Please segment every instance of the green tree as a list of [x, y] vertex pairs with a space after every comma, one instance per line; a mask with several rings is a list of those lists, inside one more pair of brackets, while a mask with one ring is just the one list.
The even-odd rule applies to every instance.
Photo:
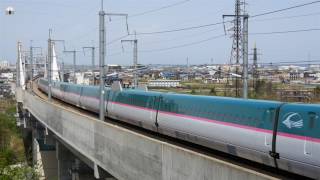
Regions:
[[14, 101], [8, 99], [1, 102], [0, 111], [0, 180], [31, 180], [38, 179], [37, 174], [34, 169], [30, 167], [26, 164], [26, 160], [24, 152], [24, 148], [21, 137], [20, 133], [16, 125], [16, 120], [14, 115], [16, 114], [16, 110]]
[[314, 93], [316, 97], [320, 97], [320, 86], [318, 86], [314, 89]]
[[210, 90], [210, 94], [214, 96], [218, 95], [217, 94], [215, 86], [214, 88], [213, 86]]

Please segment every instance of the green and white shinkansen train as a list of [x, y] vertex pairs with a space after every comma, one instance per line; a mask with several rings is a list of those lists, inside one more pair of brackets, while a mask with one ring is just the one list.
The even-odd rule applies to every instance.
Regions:
[[[121, 91], [116, 91], [106, 88], [105, 93], [106, 116], [115, 119], [129, 123], [159, 133], [221, 151], [253, 161], [311, 178], [320, 179], [320, 105], [316, 104], [292, 104], [273, 101], [249, 100], [221, 97], [187, 95], [136, 90], [132, 89], [125, 89]], [[53, 82], [52, 87], [52, 96], [65, 102], [90, 111], [99, 113], [99, 87], [92, 86], [78, 85], [60, 82]], [[46, 79], [39, 79], [38, 86], [41, 91], [47, 93], [48, 89], [48, 83]]]

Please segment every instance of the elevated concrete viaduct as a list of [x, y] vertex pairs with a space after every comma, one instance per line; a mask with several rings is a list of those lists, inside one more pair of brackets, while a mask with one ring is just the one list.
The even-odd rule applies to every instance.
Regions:
[[[36, 141], [54, 149], [56, 155], [57, 163], [58, 179], [81, 179], [80, 171], [87, 171], [86, 179], [110, 179], [133, 180], [215, 180], [227, 180], [234, 179], [241, 180], [276, 179], [275, 177], [271, 176], [202, 154], [146, 136], [116, 125], [99, 121], [96, 117], [89, 116], [58, 104], [49, 102], [29, 92], [17, 88], [16, 93], [17, 102], [22, 105], [24, 113], [26, 124], [33, 124], [33, 136], [44, 141]], [[28, 119], [28, 114], [33, 118]]]

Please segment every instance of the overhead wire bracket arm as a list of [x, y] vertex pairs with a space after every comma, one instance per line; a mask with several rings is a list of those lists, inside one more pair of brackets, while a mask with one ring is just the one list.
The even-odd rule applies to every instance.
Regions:
[[105, 15], [110, 16], [124, 16], [126, 19], [126, 24], [127, 34], [130, 35], [128, 21], [128, 14], [122, 13], [105, 13]]

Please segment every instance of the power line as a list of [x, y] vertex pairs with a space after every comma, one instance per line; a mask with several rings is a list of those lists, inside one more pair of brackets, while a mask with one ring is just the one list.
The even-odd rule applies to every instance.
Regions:
[[[183, 4], [192, 0], [184, 0], [182, 1], [181, 1], [158, 8], [154, 9], [139, 13], [128, 16], [128, 18], [130, 18], [144, 15], [150, 13], [156, 12], [161, 10], [169, 8]], [[107, 43], [107, 45], [110, 45], [124, 38], [129, 36], [130, 35], [132, 35], [130, 34], [128, 35], [125, 35], [118, 38], [116, 38]], [[93, 28], [95, 29], [91, 29], [90, 31], [85, 33], [81, 35], [76, 37], [76, 38], [72, 38], [72, 40], [71, 41], [77, 38], [77, 40], [80, 36], [81, 39], [83, 37], [94, 30], [97, 30], [97, 28]]]
[[[180, 1], [172, 4], [167, 5], [157, 8], [150, 10], [149, 10], [142, 12], [127, 16], [129, 17], [127, 18], [131, 18], [141, 16], [152, 13], [166, 9], [176, 6], [186, 3], [192, 0], [182, 0], [184, 1]], [[119, 18], [112, 21], [120, 20], [122, 18]]]
[[152, 13], [165, 9], [180, 5], [188, 2], [192, 0], [184, 0], [182, 1], [181, 1], [171, 4], [157, 8], [156, 9], [148, 10], [147, 11], [135, 14], [129, 16], [129, 18], [141, 16], [147, 14]]
[[167, 33], [176, 32], [190, 30], [202, 28], [207, 27], [213, 26], [220, 25], [226, 22], [217, 22], [219, 23], [203, 24], [205, 25], [194, 26], [182, 28], [167, 30], [160, 31], [148, 32], [137, 32], [136, 35], [147, 35], [160, 34]]
[[130, 36], [130, 34], [128, 35], [121, 36], [112, 40], [108, 42], [107, 41], [107, 45], [110, 45], [116, 42], [118, 42], [122, 39], [126, 37]]
[[165, 41], [166, 42], [174, 41], [182, 39], [193, 38], [195, 37], [204, 35], [210, 32], [212, 32], [218, 30], [217, 28], [213, 28], [213, 29], [203, 31], [195, 33], [188, 34], [183, 36], [172, 38], [164, 40], [154, 41], [148, 42], [148, 44], [153, 44]]
[[298, 8], [314, 4], [319, 3], [320, 3], [320, 0], [316, 1], [315, 1], [307, 3], [297, 5], [281, 9], [267, 12], [259, 14], [253, 15], [255, 16], [250, 16], [250, 18], [258, 17], [261, 16], [268, 15], [280, 12], [289, 10]]
[[[219, 25], [223, 24], [227, 22], [234, 22], [231, 20], [229, 21], [223, 22], [219, 22], [194, 26], [187, 27], [174, 29], [158, 31], [150, 32], [139, 32], [135, 35], [150, 35], [168, 33], [177, 32], [191, 30], [202, 28]], [[297, 5], [286, 8], [281, 9], [277, 10], [275, 10], [251, 16], [249, 17], [252, 18], [268, 15], [272, 14], [289, 10], [306, 6], [318, 3], [320, 3], [320, 0], [316, 1], [315, 1], [307, 3]]]
[[[225, 37], [225, 35], [223, 34], [221, 35], [220, 35], [212, 37], [198, 41], [193, 42], [180, 45], [178, 45], [166, 48], [153, 49], [147, 50], [140, 50], [139, 53], [146, 53], [157, 52], [170, 50], [175, 49], [191, 46], [203, 43], [209, 41], [223, 37]], [[107, 55], [108, 57], [112, 56], [116, 56], [121, 54], [124, 52], [118, 52], [114, 53]]]
[[304, 14], [292, 16], [288, 16], [273, 18], [261, 19], [251, 20], [252, 23], [252, 21], [256, 22], [269, 21], [275, 20], [288, 19], [298, 18], [302, 17], [315, 16], [320, 15], [320, 12], [318, 12], [314, 13]]
[[[144, 32], [136, 33], [136, 35], [151, 35], [169, 33], [184, 31], [191, 30], [208, 27], [219, 25], [226, 23], [226, 22], [216, 22], [218, 23], [213, 23], [195, 26], [188, 27], [175, 29], [159, 31], [149, 32]], [[276, 13], [297, 8], [303, 7], [308, 5], [315, 4], [320, 2], [320, 0], [319, 1], [315, 1], [308, 3], [306, 3], [281, 9], [263, 13], [251, 16], [250, 18], [262, 16]], [[285, 31], [276, 32], [256, 33], [251, 33], [251, 35], [260, 35], [277, 34], [292, 33], [297, 32], [318, 31], [318, 29], [307, 29], [303, 30]], [[167, 8], [175, 6], [189, 1], [191, 0], [185, 0], [169, 5], [165, 6], [152, 10], [147, 11], [130, 16], [131, 17], [138, 16], [149, 13], [161, 10]], [[128, 36], [134, 34], [130, 34], [128, 35], [122, 36], [113, 40], [106, 44], [110, 45]], [[95, 29], [92, 29], [88, 32], [87, 32], [80, 36], [77, 36], [76, 38], [72, 38], [71, 42], [72, 41], [77, 38], [77, 39], [81, 38], [88, 34], [88, 33], [93, 31]], [[228, 21], [227, 22], [232, 22], [232, 20]]]
[[[222, 35], [212, 37], [202, 40], [193, 42], [180, 45], [174, 46], [168, 48], [164, 48], [147, 50], [141, 50], [138, 52], [147, 53], [154, 52], [171, 50], [174, 49], [181, 48], [189, 46], [191, 46], [203, 43], [211, 40], [220, 38], [225, 36], [224, 34]], [[279, 34], [295, 33], [300, 32], [317, 31], [319, 31], [320, 29], [320, 28], [314, 28], [312, 29], [292, 30], [286, 31], [269, 32], [255, 33], [250, 33], [250, 35], [262, 35]], [[110, 42], [112, 43], [116, 42], [125, 36], [121, 37], [120, 37]], [[118, 52], [113, 54], [107, 55], [109, 56], [113, 56], [122, 54], [120, 53], [122, 52]], [[128, 36], [127, 34], [126, 36]]]
[[180, 48], [184, 47], [191, 46], [203, 43], [209, 41], [214, 40], [212, 39], [217, 39], [223, 37], [225, 37], [224, 33], [223, 35], [220, 35], [208, 38], [203, 40], [197, 41], [190, 43], [188, 43], [180, 45], [174, 46], [167, 48], [154, 49], [148, 50], [142, 50], [138, 52], [148, 53], [151, 52], [164, 51]]
[[88, 35], [92, 33], [93, 31], [97, 31], [99, 29], [96, 27], [92, 28], [90, 30], [76, 36], [68, 40], [72, 42], [75, 40], [78, 40], [83, 38], [88, 37]]
[[[196, 29], [213, 26], [218, 25], [225, 23], [226, 22], [219, 22], [215, 23], [207, 24], [196, 26], [194, 26], [182, 28], [167, 30], [151, 32], [144, 32], [136, 33], [136, 35], [150, 35], [167, 33], [183, 31]], [[195, 45], [225, 36], [226, 35], [219, 35], [221, 36], [217, 36], [202, 40], [190, 43], [180, 45], [167, 48], [154, 49], [148, 50], [142, 50], [138, 52], [141, 52], [146, 53], [151, 52], [164, 51], [179, 48]], [[250, 17], [257, 17], [276, 13], [284, 11], [302, 7], [320, 2], [320, 1], [313, 1], [313, 2], [301, 4], [299, 5], [293, 6], [286, 8], [258, 14]], [[294, 30], [284, 31], [269, 32], [257, 33], [252, 33], [249, 35], [259, 35], [278, 34], [292, 33], [301, 32], [316, 31], [320, 30], [320, 29], [316, 28], [311, 29]], [[109, 45], [114, 43], [128, 36], [134, 34], [130, 34], [128, 35], [122, 36], [113, 40], [108, 43]], [[107, 56], [112, 56], [121, 54], [121, 52], [111, 54]], [[187, 1], [182, 1], [179, 3], [185, 2]], [[148, 11], [144, 12], [145, 13]]]
[[283, 34], [292, 33], [303, 32], [318, 31], [320, 30], [320, 28], [313, 28], [309, 29], [305, 29], [295, 30], [279, 31], [269, 32], [253, 33], [250, 33], [250, 35], [264, 35], [279, 34]]

